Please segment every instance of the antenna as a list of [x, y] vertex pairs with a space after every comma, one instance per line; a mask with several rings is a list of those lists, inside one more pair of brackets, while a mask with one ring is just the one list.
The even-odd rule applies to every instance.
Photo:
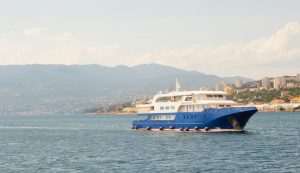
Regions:
[[181, 86], [180, 85], [178, 78], [176, 78], [176, 92], [178, 92]]

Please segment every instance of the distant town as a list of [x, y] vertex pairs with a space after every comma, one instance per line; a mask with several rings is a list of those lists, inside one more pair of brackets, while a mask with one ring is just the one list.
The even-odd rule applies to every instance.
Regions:
[[[241, 79], [237, 79], [234, 84], [230, 83], [226, 81], [222, 81], [216, 84], [214, 88], [203, 87], [199, 90], [208, 90], [223, 91], [227, 93], [229, 98], [235, 101], [239, 104], [246, 105], [255, 105], [259, 110], [263, 112], [286, 111], [300, 111], [300, 72], [294, 76], [284, 76], [268, 77], [266, 76], [259, 80], [249, 82], [245, 82]], [[135, 106], [150, 98], [146, 96], [141, 100], [135, 100], [132, 102], [128, 102], [121, 104], [112, 105], [101, 110], [92, 110], [99, 113], [105, 113], [109, 112], [114, 113], [135, 113], [136, 111]]]
[[225, 82], [221, 82], [215, 85], [215, 90], [224, 90], [228, 95], [228, 97], [241, 104], [248, 105], [254, 105], [261, 111], [294, 111], [300, 109], [300, 72], [294, 76], [283, 76], [269, 77], [265, 76], [260, 80], [244, 83], [242, 80], [238, 79], [235, 82], [235, 84], [229, 84]]

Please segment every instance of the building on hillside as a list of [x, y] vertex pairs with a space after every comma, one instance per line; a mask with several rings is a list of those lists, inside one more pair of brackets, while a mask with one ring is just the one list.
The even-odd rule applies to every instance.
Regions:
[[287, 83], [286, 87], [287, 86], [289, 88], [294, 88], [295, 87], [295, 83]]
[[280, 104], [284, 103], [284, 100], [279, 99], [275, 99], [271, 101], [270, 104], [272, 105], [276, 104]]
[[262, 87], [266, 88], [270, 88], [271, 84], [270, 86], [270, 79], [268, 77], [264, 77], [263, 79], [262, 77]]
[[282, 77], [275, 77], [274, 80], [274, 88], [277, 89], [277, 90], [282, 88], [286, 86], [286, 80], [285, 76], [280, 76]]
[[280, 95], [281, 93], [281, 97], [288, 97], [289, 95], [289, 91], [281, 91]]
[[137, 112], [137, 108], [133, 107], [127, 107], [123, 109], [122, 108], [122, 112], [127, 113], [136, 113]]
[[300, 96], [296, 97], [295, 97], [291, 99], [290, 98], [290, 103], [295, 104], [300, 104]]
[[297, 73], [296, 76], [296, 81], [300, 82], [300, 73]]
[[237, 79], [236, 81], [235, 79], [235, 87], [237, 88], [241, 88], [243, 85], [243, 83], [241, 79]]
[[234, 88], [229, 86], [228, 86], [224, 88], [224, 92], [228, 94], [232, 94], [234, 92]]

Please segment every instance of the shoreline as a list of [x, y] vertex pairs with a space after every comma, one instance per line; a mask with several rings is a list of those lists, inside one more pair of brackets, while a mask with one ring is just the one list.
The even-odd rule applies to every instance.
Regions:
[[93, 113], [86, 113], [84, 114], [91, 115], [130, 115], [133, 114], [131, 115], [136, 114], [138, 113], [133, 113], [119, 112], [97, 112]]
[[[87, 115], [133, 115], [138, 113], [134, 113], [118, 112], [97, 112], [93, 113], [84, 113]], [[285, 110], [281, 111], [273, 110], [259, 110], [258, 112], [268, 113], [281, 112], [300, 112], [300, 110]]]
[[285, 110], [281, 111], [273, 110], [260, 110], [257, 112], [300, 112], [300, 110]]

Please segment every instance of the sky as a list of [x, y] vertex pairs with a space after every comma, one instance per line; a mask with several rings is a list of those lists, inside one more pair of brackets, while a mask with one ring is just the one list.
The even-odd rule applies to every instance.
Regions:
[[265, 76], [295, 75], [300, 72], [300, 0], [149, 0], [16, 0], [0, 0], [0, 65], [25, 64], [97, 64], [105, 66], [114, 66], [121, 65], [134, 66], [139, 64], [154, 63], [221, 76], [241, 76], [259, 79]]

